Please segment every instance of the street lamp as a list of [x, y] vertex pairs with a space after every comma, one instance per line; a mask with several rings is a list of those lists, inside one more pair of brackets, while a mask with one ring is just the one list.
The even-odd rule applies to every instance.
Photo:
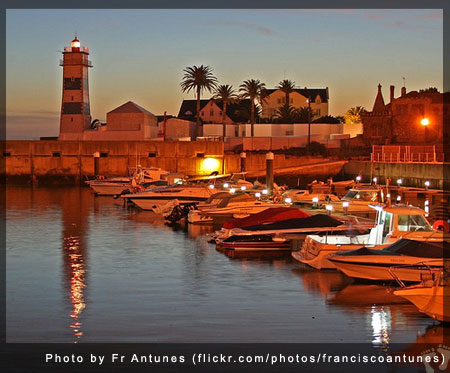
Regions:
[[306, 100], [308, 104], [308, 143], [307, 147], [308, 155], [310, 152], [311, 132], [311, 112], [311, 99], [309, 98]]
[[428, 138], [427, 134], [428, 130], [427, 131], [428, 127], [428, 124], [429, 126], [430, 122], [428, 118], [423, 118], [420, 122], [423, 127], [424, 127], [425, 135], [425, 143], [427, 143], [427, 138]]

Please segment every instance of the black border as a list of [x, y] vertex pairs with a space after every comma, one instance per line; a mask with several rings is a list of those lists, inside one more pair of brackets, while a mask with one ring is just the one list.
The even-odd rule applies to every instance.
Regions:
[[[137, 366], [113, 365], [101, 367], [87, 364], [45, 365], [42, 358], [45, 352], [73, 353], [88, 354], [92, 352], [108, 354], [112, 352], [137, 353], [147, 354], [154, 353], [188, 354], [193, 351], [212, 352], [210, 353], [231, 352], [260, 353], [267, 350], [271, 352], [315, 352], [322, 350], [331, 353], [352, 353], [375, 352], [370, 345], [360, 344], [233, 344], [85, 344], [78, 345], [66, 344], [6, 344], [6, 327], [5, 268], [6, 260], [5, 215], [2, 207], [0, 232], [2, 253], [0, 261], [0, 269], [3, 274], [0, 288], [2, 303], [1, 310], [2, 346], [0, 356], [2, 371], [12, 372], [63, 371], [73, 370], [77, 371], [92, 370], [115, 371], [119, 369], [126, 371], [162, 371], [166, 372], [183, 371], [297, 371], [301, 370], [310, 371], [383, 371], [425, 371], [422, 366], [349, 365], [284, 365], [274, 366], [253, 364], [241, 366], [219, 365], [206, 365], [201, 367], [189, 365], [161, 365], [155, 366], [143, 364]], [[313, 9], [444, 9], [443, 67], [443, 91], [450, 91], [450, 72], [449, 68], [450, 54], [449, 42], [450, 28], [450, 2], [446, 0], [367, 0], [363, 1], [353, 0], [343, 0], [339, 1], [323, 0], [319, 2], [287, 0], [256, 0], [216, 2], [201, 0], [174, 0], [170, 1], [158, 0], [149, 1], [139, 0], [79, 0], [75, 3], [46, 0], [37, 2], [30, 0], [3, 0], [1, 4], [0, 17], [0, 139], [3, 152], [6, 132], [6, 9], [136, 9], [143, 8], [166, 9], [249, 9], [253, 8], [280, 9], [298, 8]], [[450, 165], [444, 168], [444, 190], [450, 190]], [[2, 176], [0, 189], [1, 207], [5, 206], [6, 198], [4, 186], [6, 180]], [[450, 139], [450, 117], [444, 119], [444, 139]], [[403, 345], [391, 344], [395, 349], [402, 350]], [[446, 159], [449, 159], [449, 148], [444, 147]], [[5, 164], [1, 163], [0, 174], [4, 175]], [[450, 336], [446, 335], [444, 339], [450, 347]], [[450, 98], [448, 94], [445, 101], [450, 104]]]

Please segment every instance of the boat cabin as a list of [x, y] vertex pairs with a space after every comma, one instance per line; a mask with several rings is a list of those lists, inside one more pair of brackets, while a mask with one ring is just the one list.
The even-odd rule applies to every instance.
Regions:
[[433, 230], [430, 224], [425, 217], [426, 212], [419, 208], [411, 206], [401, 205], [385, 206], [375, 205], [377, 206], [370, 206], [377, 210], [376, 224], [374, 228], [371, 228], [368, 245], [377, 245], [393, 243], [400, 238], [409, 234], [412, 232], [432, 232]]

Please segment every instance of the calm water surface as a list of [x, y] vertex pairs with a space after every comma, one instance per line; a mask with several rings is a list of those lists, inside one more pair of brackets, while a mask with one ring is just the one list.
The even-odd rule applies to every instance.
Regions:
[[215, 250], [215, 246], [206, 242], [204, 236], [211, 228], [194, 226], [171, 228], [151, 213], [124, 208], [120, 202], [108, 197], [94, 197], [88, 188], [33, 188], [7, 187], [7, 222], [7, 342], [333, 342], [369, 342], [385, 348], [391, 343], [435, 342], [447, 329], [417, 311], [415, 307], [388, 292], [388, 288], [378, 285], [356, 284], [338, 272], [330, 271], [323, 272], [309, 269], [290, 259], [231, 259]]

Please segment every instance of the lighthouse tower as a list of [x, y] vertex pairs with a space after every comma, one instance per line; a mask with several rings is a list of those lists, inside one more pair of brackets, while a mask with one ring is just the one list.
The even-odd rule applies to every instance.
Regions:
[[64, 48], [63, 57], [59, 64], [63, 67], [63, 87], [60, 126], [60, 131], [59, 140], [78, 140], [82, 139], [84, 130], [89, 129], [91, 122], [88, 82], [88, 68], [92, 67], [92, 63], [88, 59], [89, 52], [87, 47], [81, 47], [80, 41], [76, 37], [71, 43], [71, 47]]

